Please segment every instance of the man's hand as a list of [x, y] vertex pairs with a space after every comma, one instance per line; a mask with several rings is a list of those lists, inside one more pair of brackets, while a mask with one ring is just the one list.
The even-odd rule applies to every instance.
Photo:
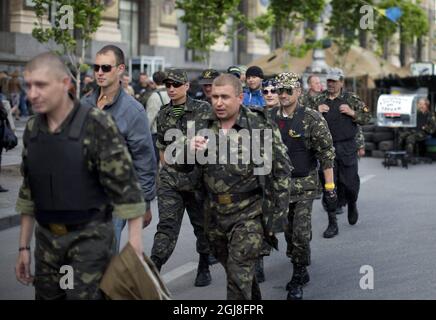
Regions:
[[322, 113], [328, 112], [330, 108], [326, 104], [322, 104], [318, 106], [318, 111]]
[[340, 104], [339, 110], [340, 112], [345, 114], [353, 118], [355, 117], [355, 111], [353, 109], [352, 110], [348, 104], [342, 104], [341, 106]]
[[140, 259], [143, 259], [143, 253], [142, 234], [143, 216], [141, 216], [136, 218], [130, 219], [128, 221], [129, 236], [128, 238], [130, 243], [134, 249], [137, 255]]
[[32, 283], [34, 278], [33, 277], [30, 273], [30, 267], [31, 261], [30, 250], [24, 250], [19, 252], [19, 255], [16, 263], [15, 270], [16, 277], [19, 282], [25, 285], [28, 285]]
[[338, 199], [337, 197], [336, 190], [334, 189], [332, 190], [324, 190], [323, 195], [323, 201], [328, 212], [330, 212], [335, 211], [337, 207], [337, 203]]
[[143, 217], [143, 228], [145, 228], [151, 223], [152, 219], [151, 209], [148, 209], [145, 213]]
[[362, 148], [358, 149], [357, 153], [360, 158], [365, 156], [365, 148]]
[[196, 136], [192, 138], [190, 142], [190, 151], [193, 152], [197, 151], [198, 150], [204, 150], [208, 147], [207, 146], [208, 139], [205, 138], [201, 136]]

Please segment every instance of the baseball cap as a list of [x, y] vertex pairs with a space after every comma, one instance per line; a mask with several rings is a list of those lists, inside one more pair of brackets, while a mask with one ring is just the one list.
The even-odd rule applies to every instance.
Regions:
[[199, 79], [199, 84], [202, 85], [208, 84], [212, 84], [213, 80], [221, 74], [216, 70], [214, 69], [207, 69], [203, 71]]
[[167, 71], [166, 72], [166, 76], [163, 82], [172, 81], [178, 82], [180, 83], [184, 83], [188, 82], [188, 79], [186, 71], [182, 69], [171, 69]]
[[241, 71], [239, 67], [235, 66], [231, 66], [227, 69], [227, 73], [232, 74], [238, 78], [240, 78], [241, 74]]
[[340, 80], [344, 78], [344, 74], [342, 69], [338, 68], [331, 68], [328, 72], [326, 78], [326, 80], [332, 80], [336, 81]]

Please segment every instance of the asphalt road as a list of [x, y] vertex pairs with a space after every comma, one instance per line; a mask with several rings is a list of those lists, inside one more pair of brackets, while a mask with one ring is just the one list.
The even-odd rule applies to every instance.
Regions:
[[[360, 161], [361, 190], [358, 205], [360, 215], [358, 223], [354, 226], [348, 225], [346, 213], [338, 217], [339, 235], [332, 239], [322, 239], [322, 233], [327, 225], [327, 217], [317, 200], [314, 205], [313, 214], [312, 264], [309, 268], [311, 280], [304, 290], [304, 299], [324, 299], [329, 300], [346, 299], [436, 299], [436, 249], [435, 245], [436, 207], [436, 164], [423, 164], [411, 166], [407, 169], [396, 167], [385, 169], [381, 164], [381, 160], [368, 158]], [[197, 288], [193, 286], [198, 258], [195, 249], [195, 240], [189, 220], [185, 217], [178, 244], [173, 255], [162, 270], [162, 275], [174, 299], [200, 300], [216, 299], [221, 300], [226, 298], [226, 283], [224, 270], [219, 264], [211, 267], [213, 282], [209, 287]], [[0, 231], [0, 299], [33, 299], [33, 291], [31, 287], [24, 287], [15, 280], [13, 269], [17, 252], [19, 228]], [[291, 275], [291, 263], [285, 255], [285, 247], [284, 236], [279, 234], [280, 249], [265, 259], [266, 281], [260, 285], [264, 299], [282, 300], [286, 298], [285, 286]], [[156, 206], [154, 205], [153, 223], [144, 231], [144, 243], [146, 254], [150, 253], [157, 221]], [[126, 241], [126, 230], [122, 237]]]

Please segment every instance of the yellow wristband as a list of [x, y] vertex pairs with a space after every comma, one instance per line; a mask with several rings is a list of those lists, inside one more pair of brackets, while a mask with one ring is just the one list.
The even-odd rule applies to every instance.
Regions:
[[324, 186], [326, 190], [333, 190], [335, 188], [335, 184], [333, 182], [331, 183], [326, 183]]

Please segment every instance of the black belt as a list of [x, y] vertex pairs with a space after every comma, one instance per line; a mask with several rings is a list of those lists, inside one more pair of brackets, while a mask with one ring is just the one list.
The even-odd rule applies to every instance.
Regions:
[[108, 221], [112, 216], [106, 212], [100, 212], [92, 215], [91, 219], [84, 222], [76, 223], [70, 223], [66, 224], [62, 223], [50, 223], [38, 224], [42, 227], [50, 231], [54, 234], [60, 236], [64, 235], [70, 232], [82, 230], [90, 223], [94, 221], [100, 221], [104, 222]]
[[238, 193], [230, 193], [210, 194], [210, 196], [211, 200], [219, 204], [226, 204], [237, 203], [259, 194], [261, 194], [262, 188], [258, 188], [248, 192]]

